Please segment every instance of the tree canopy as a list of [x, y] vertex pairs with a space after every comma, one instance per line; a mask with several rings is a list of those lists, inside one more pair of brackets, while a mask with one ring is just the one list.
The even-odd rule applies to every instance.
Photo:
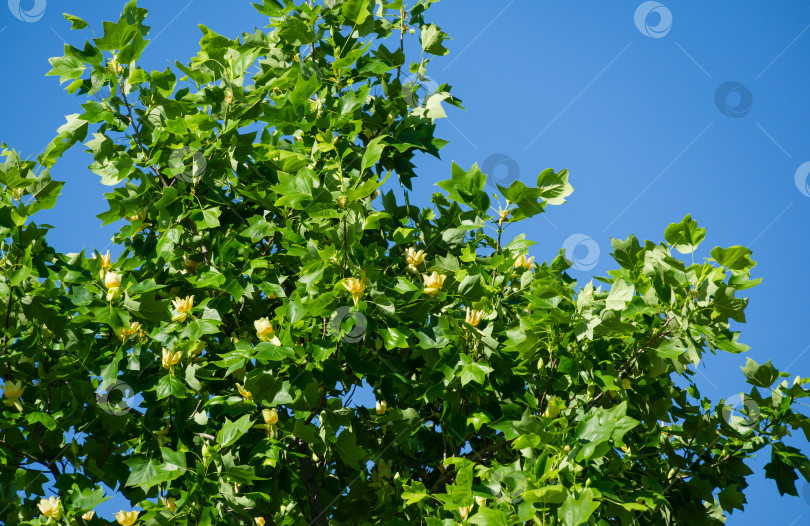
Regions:
[[[733, 324], [745, 322], [744, 290], [757, 284], [750, 250], [741, 246], [716, 247], [704, 262], [691, 260], [706, 232], [689, 215], [665, 229], [662, 242], [613, 239], [614, 270], [584, 285], [571, 278], [564, 252], [550, 262], [535, 262], [524, 234], [507, 238], [504, 229], [564, 203], [573, 190], [567, 170], [542, 169], [531, 187], [518, 180], [491, 196], [482, 169], [455, 165], [425, 208], [410, 204], [408, 192], [426, 190], [416, 179], [414, 159], [420, 152], [437, 156], [446, 142], [435, 136], [436, 121], [461, 101], [427, 76], [430, 57], [446, 55], [445, 33], [425, 16], [434, 0], [327, 0], [323, 2], [264, 1], [256, 6], [269, 25], [232, 39], [203, 26], [199, 54], [162, 71], [147, 71], [138, 64], [148, 41], [147, 12], [132, 0], [118, 19], [94, 30], [72, 14], [64, 16], [86, 41], [51, 59], [52, 74], [81, 100], [81, 112], [70, 116], [41, 156], [29, 160], [5, 144], [0, 172], [0, 301], [2, 404], [0, 451], [0, 519], [6, 524], [110, 524], [93, 512], [115, 490], [132, 503], [115, 517], [119, 525], [314, 525], [723, 524], [726, 514], [743, 508], [749, 457], [763, 449], [771, 458], [764, 470], [780, 494], [795, 495], [798, 475], [810, 480], [808, 457], [786, 442], [796, 429], [810, 437], [810, 420], [797, 410], [809, 381], [749, 359], [742, 372], [751, 388], [734, 402], [704, 398], [693, 379], [704, 352], [745, 352]], [[52, 180], [49, 171], [66, 151], [82, 144], [93, 157], [89, 169], [110, 187], [101, 223], [119, 225], [114, 240], [121, 253], [58, 253], [46, 243], [50, 226], [34, 222], [35, 213], [55, 206], [63, 183]], [[351, 404], [356, 389], [374, 391], [376, 408]], [[416, 61], [404, 54], [409, 41], [422, 49]]]

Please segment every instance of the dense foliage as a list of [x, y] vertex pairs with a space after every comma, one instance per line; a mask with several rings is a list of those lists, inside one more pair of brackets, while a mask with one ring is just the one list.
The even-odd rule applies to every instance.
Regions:
[[[506, 228], [562, 203], [572, 191], [566, 171], [543, 170], [532, 187], [516, 181], [493, 200], [484, 190], [486, 174], [454, 165], [428, 209], [409, 204], [417, 153], [437, 154], [446, 142], [434, 137], [435, 121], [445, 116], [442, 104], [459, 105], [447, 85], [433, 85], [426, 76], [430, 55], [446, 55], [445, 33], [424, 18], [432, 0], [405, 6], [401, 0], [328, 0], [321, 3], [266, 0], [256, 8], [269, 17], [269, 27], [231, 39], [203, 27], [199, 53], [187, 63], [151, 73], [138, 66], [147, 41], [146, 11], [130, 2], [117, 22], [105, 22], [92, 39], [52, 60], [52, 72], [83, 101], [42, 155], [29, 161], [7, 147], [0, 170], [0, 314], [3, 397], [0, 448], [0, 518], [7, 524], [107, 524], [92, 511], [116, 489], [141, 511], [116, 515], [119, 524], [480, 524], [721, 524], [725, 513], [743, 507], [750, 454], [764, 449], [772, 456], [764, 471], [782, 493], [795, 494], [796, 471], [810, 477], [808, 458], [783, 441], [796, 428], [810, 436], [810, 421], [794, 409], [807, 381], [749, 361], [743, 372], [751, 387], [735, 408], [701, 396], [692, 378], [705, 351], [744, 352], [732, 323], [745, 321], [743, 290], [756, 284], [748, 248], [715, 248], [706, 262], [683, 262], [705, 236], [689, 216], [664, 231], [665, 243], [613, 240], [614, 271], [582, 287], [569, 276], [564, 254], [543, 265], [528, 257], [529, 239], [505, 236]], [[123, 253], [59, 254], [45, 242], [48, 227], [31, 219], [39, 210], [53, 207], [62, 186], [48, 172], [66, 150], [80, 143], [93, 155], [90, 167], [110, 189], [102, 223], [121, 225], [114, 240]], [[356, 389], [374, 390], [377, 408], [358, 407], [350, 401]], [[407, 45], [422, 46], [419, 61], [406, 61]], [[66, 14], [74, 30], [90, 31], [85, 21]]]

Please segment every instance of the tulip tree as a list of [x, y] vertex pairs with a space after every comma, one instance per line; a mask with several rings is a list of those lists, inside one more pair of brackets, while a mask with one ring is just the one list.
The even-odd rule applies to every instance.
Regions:
[[[199, 54], [162, 71], [142, 69], [139, 59], [148, 43], [147, 11], [130, 1], [118, 20], [92, 29], [79, 17], [65, 15], [83, 44], [67, 45], [50, 70], [81, 103], [43, 153], [31, 160], [4, 146], [0, 211], [0, 375], [4, 383], [0, 447], [0, 519], [6, 524], [110, 524], [93, 510], [115, 491], [132, 504], [115, 516], [118, 524], [287, 525], [721, 524], [729, 513], [743, 508], [752, 455], [770, 455], [764, 471], [780, 494], [796, 495], [797, 475], [810, 476], [809, 459], [785, 441], [797, 430], [810, 436], [810, 421], [797, 410], [809, 381], [748, 360], [742, 372], [750, 388], [735, 405], [701, 396], [693, 377], [705, 352], [745, 352], [733, 326], [745, 321], [744, 289], [757, 285], [748, 248], [716, 248], [700, 263], [690, 257], [706, 234], [689, 216], [665, 229], [663, 242], [613, 239], [614, 270], [584, 285], [571, 278], [563, 252], [549, 263], [533, 262], [525, 235], [507, 237], [504, 229], [562, 204], [572, 191], [567, 171], [542, 170], [531, 187], [517, 180], [494, 196], [485, 191], [486, 173], [454, 164], [425, 209], [408, 201], [417, 188], [414, 159], [420, 152], [436, 156], [446, 143], [433, 134], [448, 105], [461, 105], [446, 85], [432, 85], [426, 77], [430, 57], [446, 55], [445, 34], [425, 17], [433, 0], [332, 0], [313, 2], [266, 0], [256, 6], [269, 25], [232, 39], [203, 26]], [[63, 183], [52, 180], [49, 171], [66, 151], [83, 144], [92, 170], [110, 190], [101, 223], [117, 225], [115, 253], [57, 253], [47, 242], [49, 226], [34, 222], [37, 211], [54, 207]], [[362, 407], [351, 400], [357, 389], [375, 395], [377, 407]], [[413, 47], [419, 60], [405, 59]]]

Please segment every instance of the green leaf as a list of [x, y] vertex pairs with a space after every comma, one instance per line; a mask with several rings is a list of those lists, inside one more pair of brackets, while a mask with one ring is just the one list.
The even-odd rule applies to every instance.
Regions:
[[88, 26], [87, 22], [80, 18], [76, 16], [68, 14], [69, 13], [64, 13], [63, 15], [65, 19], [71, 22], [71, 30], [80, 30]]
[[45, 413], [41, 412], [34, 412], [32, 413], [26, 413], [26, 420], [31, 424], [40, 423], [49, 430], [53, 430], [57, 427], [57, 423], [55, 419], [51, 416]]
[[606, 300], [606, 308], [612, 310], [623, 310], [627, 304], [632, 300], [635, 290], [634, 285], [626, 283], [623, 279], [619, 278], [613, 284]]
[[469, 205], [478, 210], [484, 212], [488, 210], [490, 202], [488, 196], [483, 190], [486, 180], [486, 176], [480, 170], [477, 164], [474, 164], [469, 171], [465, 171], [453, 161], [452, 166], [451, 179], [438, 182], [436, 185], [448, 192], [448, 197], [457, 202]]
[[363, 24], [367, 17], [371, 15], [369, 0], [344, 0], [341, 6], [341, 13], [347, 20], [351, 26], [358, 26]]
[[711, 252], [711, 257], [720, 264], [732, 270], [748, 270], [752, 268], [757, 264], [750, 259], [751, 252], [748, 248], [740, 246], [733, 246], [726, 249], [719, 247], [715, 247]]
[[244, 415], [239, 420], [232, 422], [225, 416], [225, 423], [217, 435], [217, 443], [223, 447], [227, 447], [233, 444], [245, 435], [250, 428], [252, 427], [253, 423], [250, 415]]
[[182, 381], [178, 378], [168, 374], [161, 377], [156, 388], [157, 398], [162, 399], [172, 396], [176, 398], [184, 398], [186, 394], [186, 388]]
[[509, 524], [506, 514], [500, 510], [489, 508], [479, 508], [476, 514], [472, 515], [468, 520], [469, 523], [480, 526], [508, 526]]
[[757, 387], [768, 388], [778, 379], [779, 371], [772, 365], [770, 360], [761, 366], [751, 358], [747, 358], [746, 365], [740, 368], [746, 377], [748, 383]]
[[364, 172], [368, 168], [376, 164], [380, 159], [386, 145], [380, 142], [387, 137], [383, 135], [373, 139], [366, 147], [361, 160], [361, 172]]
[[673, 245], [676, 250], [683, 254], [689, 254], [695, 251], [700, 243], [705, 238], [706, 228], [698, 228], [697, 222], [691, 219], [691, 217], [688, 213], [681, 222], [670, 224], [665, 231], [665, 238], [667, 242]]
[[434, 55], [443, 56], [447, 54], [450, 51], [442, 45], [443, 41], [447, 38], [447, 34], [443, 32], [434, 24], [428, 24], [421, 27], [420, 40], [423, 51]]
[[569, 494], [565, 501], [558, 511], [558, 517], [565, 526], [580, 526], [583, 524], [587, 524], [594, 511], [599, 507], [599, 503], [593, 501], [593, 490], [587, 488], [581, 492], [579, 498], [574, 498], [573, 494]]
[[357, 438], [355, 434], [347, 430], [343, 430], [337, 438], [336, 443], [337, 451], [342, 461], [352, 468], [357, 470], [361, 469], [367, 456], [366, 451], [357, 445]]
[[544, 486], [538, 489], [534, 489], [526, 491], [523, 497], [526, 502], [533, 503], [537, 502], [542, 505], [553, 504], [561, 504], [565, 501], [568, 494], [566, 488], [561, 485], [557, 484]]

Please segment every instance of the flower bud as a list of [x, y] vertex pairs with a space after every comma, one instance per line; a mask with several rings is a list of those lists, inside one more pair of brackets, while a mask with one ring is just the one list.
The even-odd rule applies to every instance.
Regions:
[[376, 414], [379, 415], [383, 415], [386, 413], [388, 406], [387, 407], [387, 403], [384, 399], [383, 401], [377, 401], [376, 404]]
[[262, 414], [263, 418], [266, 425], [275, 425], [278, 421], [278, 415], [276, 409], [263, 409]]

